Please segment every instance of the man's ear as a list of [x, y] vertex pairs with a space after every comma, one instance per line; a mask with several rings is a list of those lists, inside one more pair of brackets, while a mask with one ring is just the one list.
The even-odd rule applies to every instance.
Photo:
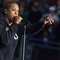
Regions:
[[7, 14], [7, 9], [4, 9], [4, 13]]

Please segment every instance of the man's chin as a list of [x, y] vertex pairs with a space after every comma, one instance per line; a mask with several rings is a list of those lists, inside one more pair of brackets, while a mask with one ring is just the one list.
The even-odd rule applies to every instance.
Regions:
[[14, 22], [14, 18], [12, 18], [11, 17], [10, 22]]

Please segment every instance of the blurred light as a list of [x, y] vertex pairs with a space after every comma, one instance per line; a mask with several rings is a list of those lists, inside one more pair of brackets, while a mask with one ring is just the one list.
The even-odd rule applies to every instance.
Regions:
[[56, 6], [51, 6], [49, 9], [49, 11], [56, 11]]

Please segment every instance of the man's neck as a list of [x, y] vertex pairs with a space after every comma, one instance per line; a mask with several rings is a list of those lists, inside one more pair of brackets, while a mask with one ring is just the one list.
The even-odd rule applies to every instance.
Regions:
[[11, 23], [7, 17], [5, 17], [8, 24], [10, 27], [13, 23], [12, 21]]

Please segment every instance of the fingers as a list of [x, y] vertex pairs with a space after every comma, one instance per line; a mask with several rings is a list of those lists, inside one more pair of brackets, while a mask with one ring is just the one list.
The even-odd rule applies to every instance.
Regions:
[[54, 21], [52, 18], [48, 17], [47, 16], [47, 21], [48, 19], [51, 25]]
[[44, 24], [47, 24], [48, 22], [49, 21], [45, 21]]
[[17, 16], [15, 17], [15, 21], [18, 25], [22, 20], [23, 18], [19, 16]]
[[21, 18], [20, 16], [20, 20], [23, 20], [22, 16]]
[[19, 20], [21, 21], [23, 18], [19, 16], [14, 17], [16, 18], [14, 19]]

